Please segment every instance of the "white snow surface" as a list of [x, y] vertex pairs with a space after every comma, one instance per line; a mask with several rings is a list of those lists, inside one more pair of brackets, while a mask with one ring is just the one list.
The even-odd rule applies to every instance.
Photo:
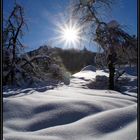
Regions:
[[[123, 92], [119, 92], [105, 89], [92, 89], [87, 86], [91, 83], [94, 84], [97, 75], [104, 76], [108, 77], [108, 73], [102, 70], [98, 70], [94, 71], [86, 68], [86, 70], [83, 70], [78, 73], [74, 74], [71, 79], [69, 85], [62, 85], [56, 88], [48, 90], [45, 90], [45, 88], [41, 88], [37, 90], [30, 89], [26, 89], [20, 90], [18, 94], [14, 96], [10, 96], [3, 99], [3, 135], [5, 140], [136, 140], [137, 138], [137, 94], [133, 89], [130, 93], [129, 89], [131, 86], [135, 87], [134, 82], [133, 82], [137, 77], [126, 73], [124, 77], [129, 77], [133, 84], [134, 85], [128, 84], [126, 85]], [[4, 94], [10, 94], [10, 91], [8, 92]]]

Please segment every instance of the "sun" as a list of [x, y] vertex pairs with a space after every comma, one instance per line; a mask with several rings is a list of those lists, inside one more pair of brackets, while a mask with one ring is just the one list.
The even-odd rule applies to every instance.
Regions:
[[56, 36], [52, 39], [52, 43], [65, 49], [73, 48], [76, 49], [82, 49], [84, 45], [87, 41], [86, 36], [85, 38], [84, 30], [85, 26], [81, 25], [78, 21], [69, 19], [69, 22], [61, 21], [63, 22], [59, 22], [54, 26], [56, 26], [55, 30]]
[[77, 30], [73, 27], [67, 27], [63, 29], [62, 36], [64, 40], [70, 43], [72, 43], [77, 42], [80, 37], [79, 38], [79, 34], [78, 30]]
[[59, 30], [60, 34], [60, 41], [64, 43], [66, 45], [64, 46], [70, 47], [74, 47], [75, 48], [76, 46], [76, 49], [78, 45], [79, 45], [81, 37], [80, 38], [81, 32], [81, 28], [79, 27], [75, 24], [64, 24], [66, 25], [62, 25], [60, 28], [60, 32]]

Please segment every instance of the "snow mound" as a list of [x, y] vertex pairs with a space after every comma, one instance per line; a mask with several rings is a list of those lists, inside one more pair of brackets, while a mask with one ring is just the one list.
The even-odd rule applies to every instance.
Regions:
[[[98, 81], [105, 80], [107, 73], [101, 71], [97, 71], [85, 70], [75, 74], [74, 74], [68, 86], [64, 85], [51, 90], [36, 90], [32, 92], [24, 91], [21, 90], [18, 95], [8, 97], [3, 99], [3, 132], [5, 140], [133, 140], [137, 139], [137, 97], [127, 95], [120, 92], [113, 91], [109, 90], [101, 90], [89, 89], [86, 85], [90, 82], [98, 79]], [[103, 75], [103, 77], [97, 76], [95, 75]]]
[[89, 65], [85, 67], [80, 71], [85, 71], [89, 70], [92, 71], [96, 71], [96, 67], [91, 65]]

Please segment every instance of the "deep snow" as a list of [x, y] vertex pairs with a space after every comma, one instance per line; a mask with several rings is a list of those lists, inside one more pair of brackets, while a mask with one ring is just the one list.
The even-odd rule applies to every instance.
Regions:
[[5, 140], [136, 140], [137, 138], [137, 83], [136, 85], [137, 77], [135, 74], [131, 75], [131, 70], [123, 75], [118, 83], [120, 92], [108, 90], [106, 88], [107, 85], [106, 78], [108, 78], [108, 73], [103, 70], [97, 70], [94, 68], [88, 67], [83, 69], [78, 73], [74, 74], [71, 79], [69, 85], [62, 85], [58, 87], [53, 89], [47, 90], [48, 88], [43, 87], [37, 90], [31, 89], [33, 88], [14, 91], [5, 91], [4, 94], [10, 94], [14, 92], [19, 93], [16, 95], [7, 97], [3, 99], [3, 128], [4, 136]]

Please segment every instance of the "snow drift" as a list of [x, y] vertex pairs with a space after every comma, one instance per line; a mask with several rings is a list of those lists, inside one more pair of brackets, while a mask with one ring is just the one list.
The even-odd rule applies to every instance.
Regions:
[[[8, 97], [3, 99], [3, 128], [4, 136], [5, 140], [136, 140], [137, 134], [137, 96], [131, 96], [127, 94], [120, 92], [108, 90], [90, 89], [88, 86], [89, 83], [96, 80], [96, 75], [102, 75], [107, 77], [109, 73], [107, 73], [102, 70], [98, 71], [92, 70], [90, 68], [86, 69], [80, 72], [73, 75], [69, 85], [64, 85], [51, 90], [37, 90], [32, 90], [25, 92], [21, 89], [18, 95]], [[129, 74], [129, 78], [137, 78], [135, 77], [130, 75]], [[131, 91], [131, 95], [135, 95], [137, 94]]]

